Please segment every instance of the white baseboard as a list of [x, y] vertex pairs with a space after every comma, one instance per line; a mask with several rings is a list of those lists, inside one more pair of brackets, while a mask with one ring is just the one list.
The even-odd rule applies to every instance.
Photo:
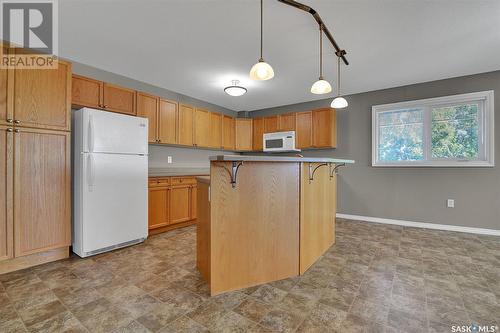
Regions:
[[368, 222], [397, 225], [410, 227], [452, 231], [468, 233], [487, 235], [500, 236], [500, 230], [459, 226], [419, 222], [391, 219], [347, 214], [338, 213], [335, 215], [339, 218]]

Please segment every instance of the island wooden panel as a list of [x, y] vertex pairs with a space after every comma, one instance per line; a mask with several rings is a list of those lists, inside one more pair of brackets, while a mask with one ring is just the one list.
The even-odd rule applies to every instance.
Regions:
[[209, 284], [210, 284], [210, 257], [211, 259], [210, 250], [211, 245], [210, 220], [210, 211], [209, 192], [210, 188], [209, 183], [198, 181], [197, 188], [197, 208], [198, 212], [197, 223], [197, 256], [196, 260], [198, 269]]
[[[319, 167], [314, 174], [313, 180], [309, 182], [309, 163], [302, 163], [301, 178], [300, 213], [300, 274], [303, 274], [335, 241], [335, 225], [336, 203], [336, 176], [329, 178], [329, 167], [326, 165]], [[320, 163], [312, 163], [314, 169]]]
[[246, 162], [239, 168], [236, 188], [231, 187], [228, 171], [231, 167], [231, 162], [211, 162], [211, 169], [211, 291], [212, 295], [299, 275], [299, 163], [251, 162]]

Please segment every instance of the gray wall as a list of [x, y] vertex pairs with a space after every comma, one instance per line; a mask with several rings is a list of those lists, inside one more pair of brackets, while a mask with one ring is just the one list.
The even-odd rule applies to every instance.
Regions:
[[[168, 90], [126, 77], [72, 61], [73, 73], [115, 84], [132, 89], [156, 95], [165, 98], [207, 109], [207, 110], [219, 112], [235, 117], [237, 116], [237, 112], [213, 104]], [[189, 148], [173, 147], [157, 145], [149, 145], [149, 168], [173, 168], [196, 167], [209, 167], [209, 162], [208, 157], [220, 153], [219, 151], [208, 150]], [[172, 155], [173, 159], [173, 164], [167, 164], [167, 157]]]
[[[338, 130], [337, 149], [303, 151], [304, 156], [323, 156], [354, 159], [357, 164], [341, 169], [339, 177], [338, 200], [338, 213], [443, 224], [494, 229], [500, 230], [500, 137], [499, 133], [500, 125], [500, 71], [436, 81], [388, 89], [346, 96], [349, 103], [349, 108], [337, 111]], [[496, 167], [490, 168], [371, 168], [371, 109], [373, 105], [481, 91], [494, 89], [497, 100], [495, 104], [495, 145]], [[306, 110], [314, 108], [329, 106], [330, 99], [273, 108], [251, 112], [251, 117]], [[446, 208], [447, 198], [455, 199], [455, 208]]]

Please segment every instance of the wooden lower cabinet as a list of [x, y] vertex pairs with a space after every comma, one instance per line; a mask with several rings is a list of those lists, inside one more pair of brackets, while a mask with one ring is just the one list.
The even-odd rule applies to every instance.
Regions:
[[49, 131], [30, 129], [19, 129], [14, 134], [14, 215], [14, 233], [15, 255], [17, 257], [71, 245], [71, 229], [70, 225], [71, 213], [70, 190], [71, 183], [70, 174], [70, 132]]
[[193, 224], [197, 218], [196, 201], [197, 191], [196, 178], [192, 176], [184, 177], [151, 177], [149, 180], [149, 201], [148, 226], [150, 234], [154, 234]]

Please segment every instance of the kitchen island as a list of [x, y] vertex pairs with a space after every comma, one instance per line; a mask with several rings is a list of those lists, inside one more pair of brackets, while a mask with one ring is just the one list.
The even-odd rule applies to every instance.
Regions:
[[311, 158], [272, 156], [221, 155], [210, 157], [210, 178], [198, 177], [197, 267], [209, 283], [211, 294], [214, 295], [303, 274], [335, 241], [336, 185], [336, 176], [338, 168], [355, 162], [351, 160], [324, 158]]

